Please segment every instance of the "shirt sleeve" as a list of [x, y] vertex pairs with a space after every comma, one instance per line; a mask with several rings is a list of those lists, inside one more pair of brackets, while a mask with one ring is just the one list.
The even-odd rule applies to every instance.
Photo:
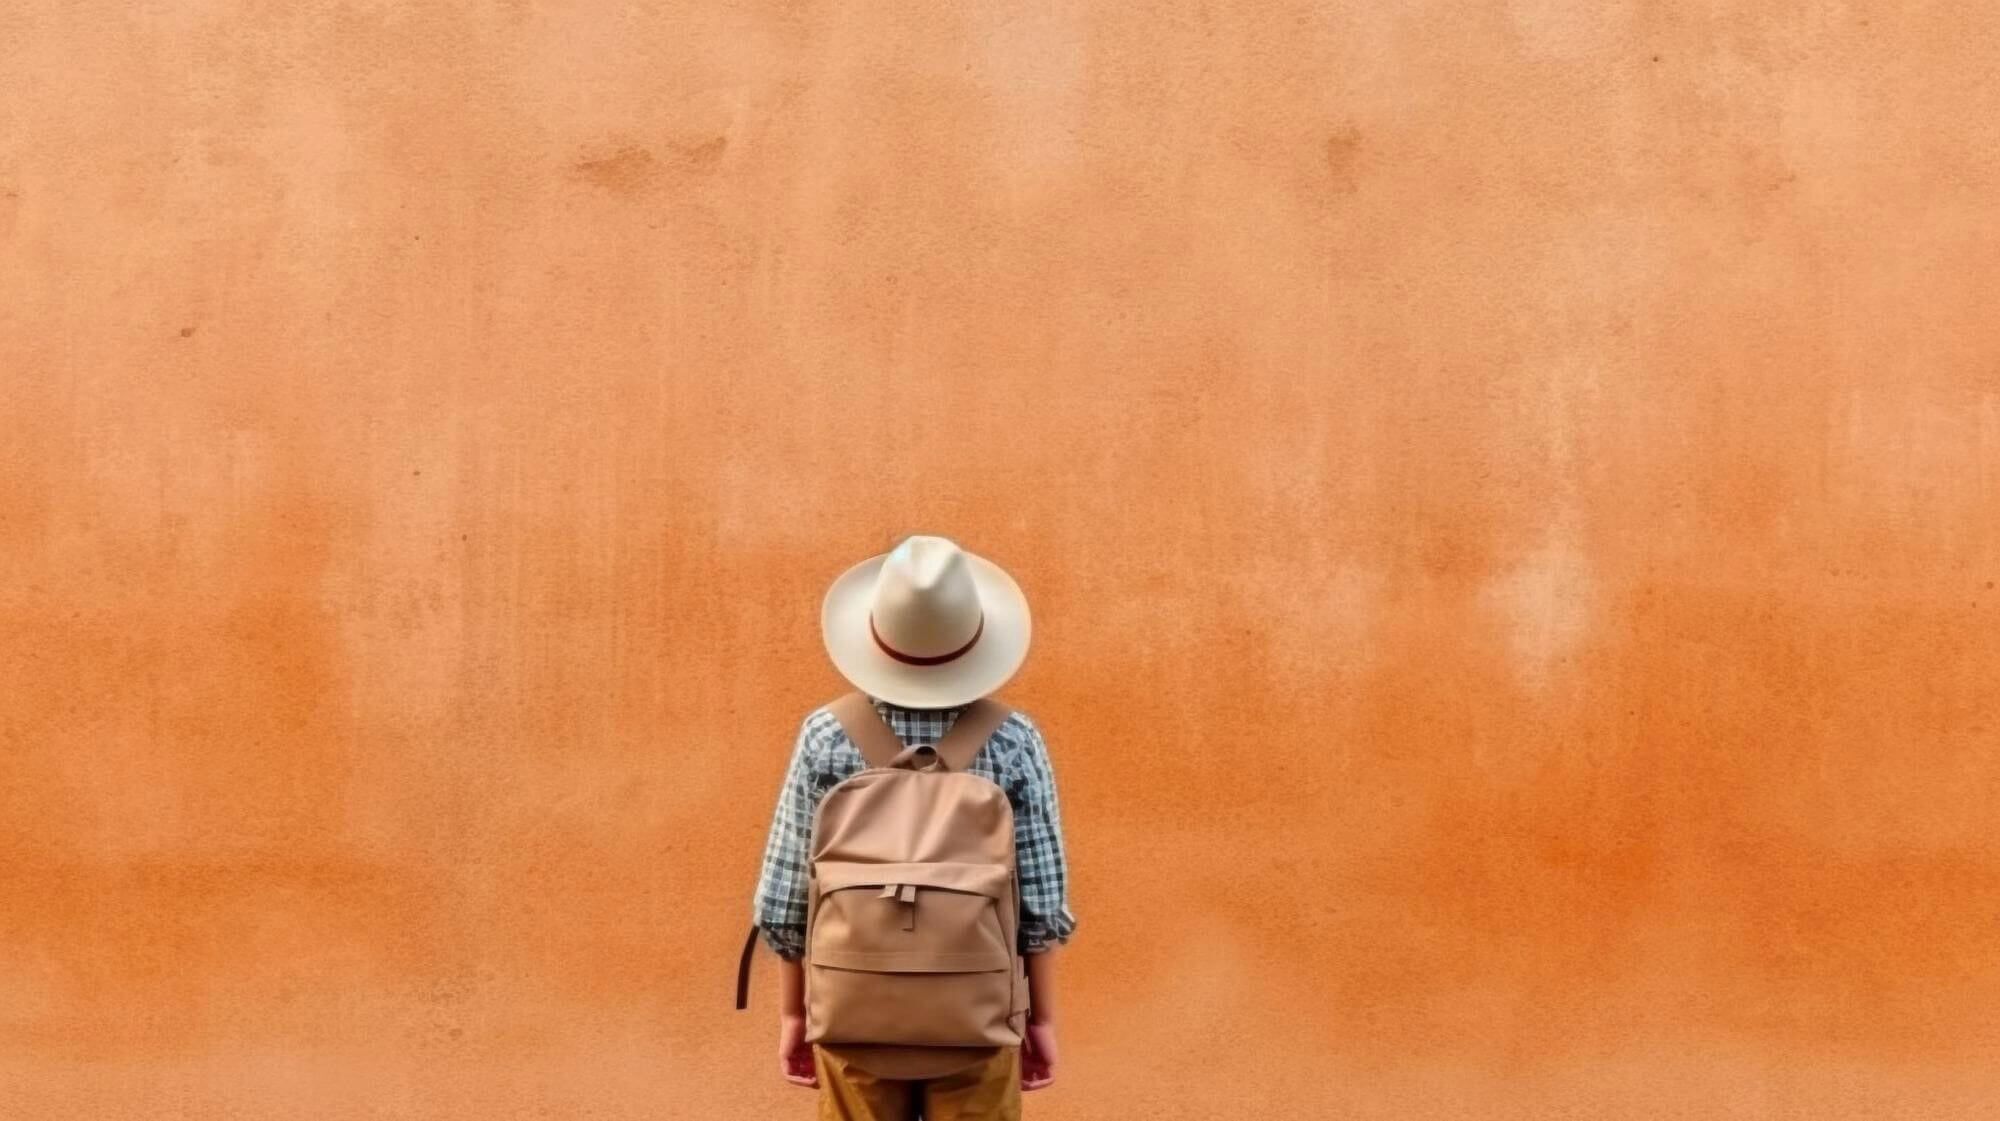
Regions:
[[766, 945], [782, 958], [795, 961], [802, 958], [807, 899], [807, 869], [813, 798], [811, 758], [814, 744], [809, 732], [811, 717], [800, 726], [788, 769], [782, 784], [768, 834], [754, 904], [754, 920]]
[[1025, 776], [1015, 815], [1017, 867], [1021, 892], [1020, 952], [1041, 953], [1069, 940], [1077, 925], [1069, 900], [1067, 856], [1053, 766], [1039, 728], [1023, 713], [1021, 718], [1028, 731], [1023, 753]]

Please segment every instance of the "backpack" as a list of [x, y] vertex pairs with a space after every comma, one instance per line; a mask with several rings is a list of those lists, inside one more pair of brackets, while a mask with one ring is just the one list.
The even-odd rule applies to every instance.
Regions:
[[[828, 1044], [884, 1045], [906, 1049], [987, 1047], [1021, 1043], [1030, 989], [1018, 945], [1019, 899], [1012, 807], [999, 784], [964, 770], [1013, 709], [990, 696], [966, 706], [937, 745], [905, 748], [865, 695], [853, 691], [829, 707], [867, 765], [823, 793], [812, 821], [804, 960], [806, 1040]], [[753, 926], [739, 965], [737, 1008], [746, 1005], [748, 968], [758, 933]]]

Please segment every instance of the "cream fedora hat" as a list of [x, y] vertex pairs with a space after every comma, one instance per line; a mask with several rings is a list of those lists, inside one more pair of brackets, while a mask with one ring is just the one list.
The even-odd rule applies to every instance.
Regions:
[[1016, 582], [1001, 568], [942, 537], [912, 534], [887, 553], [857, 563], [836, 578], [824, 597], [822, 608], [823, 641], [836, 668], [852, 685], [874, 697], [905, 708], [947, 708], [962, 705], [994, 692], [1015, 673], [1025, 658], [1030, 636], [1030, 615], [1026, 599]]

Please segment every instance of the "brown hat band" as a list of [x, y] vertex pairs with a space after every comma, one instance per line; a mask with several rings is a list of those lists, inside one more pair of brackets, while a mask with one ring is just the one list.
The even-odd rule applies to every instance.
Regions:
[[962, 656], [976, 644], [983, 632], [984, 615], [982, 610], [979, 622], [972, 637], [962, 646], [956, 650], [946, 654], [937, 656], [917, 656], [904, 653], [895, 649], [885, 642], [876, 629], [872, 611], [869, 616], [870, 631], [876, 643], [883, 651], [896, 660], [910, 665], [935, 665], [950, 662]]

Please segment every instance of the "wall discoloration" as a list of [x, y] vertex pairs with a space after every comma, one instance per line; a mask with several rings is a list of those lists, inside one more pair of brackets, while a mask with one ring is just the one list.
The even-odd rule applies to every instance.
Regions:
[[1560, 664], [1573, 658], [1588, 638], [1595, 606], [1595, 591], [1589, 556], [1580, 545], [1573, 530], [1553, 526], [1538, 545], [1510, 563], [1500, 564], [1480, 593], [1484, 605], [1495, 613], [1513, 654], [1511, 665], [1526, 685], [1535, 688], [1545, 687]]
[[1486, 5], [841, 5], [185, 8], [177, 14], [99, 3], [0, 13], [0, 788], [0, 1111], [35, 1117], [779, 1117], [811, 1109], [771, 1071], [769, 969], [755, 1014], [733, 1015], [725, 997], [784, 754], [805, 711], [840, 690], [817, 643], [819, 597], [839, 570], [913, 532], [944, 533], [1008, 566], [1034, 601], [1036, 649], [1006, 694], [1036, 714], [1058, 756], [1083, 928], [1063, 959], [1067, 1072], [1037, 1117], [1985, 1118], [2000, 1095], [2000, 852], [1992, 830], [2000, 781], [2000, 245], [2000, 92], [1990, 67], [2000, 16], [1977, 5], [1593, 7], [1513, 0]]

